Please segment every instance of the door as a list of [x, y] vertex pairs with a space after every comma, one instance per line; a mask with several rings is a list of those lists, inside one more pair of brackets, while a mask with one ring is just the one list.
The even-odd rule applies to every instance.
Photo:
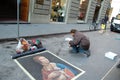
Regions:
[[96, 22], [97, 21], [100, 9], [100, 6], [96, 6], [93, 18], [93, 22]]
[[29, 8], [29, 0], [21, 0], [20, 7], [20, 20], [24, 21], [28, 21]]

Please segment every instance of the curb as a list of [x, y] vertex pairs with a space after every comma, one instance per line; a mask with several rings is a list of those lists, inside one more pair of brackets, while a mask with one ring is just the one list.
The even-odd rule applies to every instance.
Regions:
[[[21, 36], [18, 38], [23, 38], [23, 37], [27, 39], [36, 38], [40, 37], [51, 36], [60, 35], [69, 34], [69, 32], [64, 32], [60, 33], [56, 33], [50, 34], [39, 35], [27, 36]], [[14, 41], [17, 41], [17, 37], [15, 38], [6, 38], [0, 39], [0, 43], [1, 42]], [[83, 32], [90, 32], [90, 30], [83, 30], [85, 31], [80, 31]]]
[[[18, 38], [23, 38], [23, 37], [27, 39], [35, 38], [48, 36], [53, 36], [60, 35], [69, 34], [69, 32], [64, 32], [60, 33], [56, 33], [50, 34], [39, 35], [27, 36], [21, 36]], [[0, 39], [0, 43], [1, 42], [14, 41], [17, 41], [17, 37], [15, 38], [6, 38]], [[89, 32], [101, 30], [99, 29], [97, 30], [90, 30], [92, 31], [88, 30], [83, 30], [80, 32]], [[111, 28], [106, 28], [109, 29]]]

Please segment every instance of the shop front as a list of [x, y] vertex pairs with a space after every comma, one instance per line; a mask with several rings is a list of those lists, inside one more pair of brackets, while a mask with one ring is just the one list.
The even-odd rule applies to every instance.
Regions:
[[20, 0], [20, 20], [26, 22], [28, 22], [29, 14], [29, 2], [31, 1], [27, 0]]
[[78, 14], [79, 4], [80, 1], [78, 0], [30, 0], [30, 5], [29, 9], [30, 7], [29, 11], [30, 15], [29, 16], [29, 22], [32, 23], [64, 23], [62, 24], [66, 23], [64, 24], [69, 23], [77, 23]]

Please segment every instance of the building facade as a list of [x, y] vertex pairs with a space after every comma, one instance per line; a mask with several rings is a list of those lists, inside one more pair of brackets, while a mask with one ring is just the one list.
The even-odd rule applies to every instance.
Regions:
[[[29, 23], [66, 23], [64, 24], [69, 23], [85, 23], [94, 21], [98, 21], [98, 22], [105, 16], [107, 9], [109, 5], [110, 0], [20, 0], [20, 21], [23, 21]], [[16, 19], [15, 15], [14, 18]], [[14, 4], [15, 2], [15, 0], [14, 0]], [[15, 14], [17, 14], [16, 12]]]
[[[30, 0], [30, 9], [29, 22], [34, 23], [49, 23], [54, 22], [71, 23], [85, 23], [93, 21], [98, 21], [98, 22], [103, 18], [104, 18], [105, 15], [108, 7], [109, 7], [110, 0]], [[37, 3], [37, 1], [42, 1], [42, 4]]]
[[[110, 16], [109, 21], [111, 21], [112, 17], [116, 17], [119, 13], [120, 15], [120, 5], [119, 7], [120, 0], [112, 0], [111, 3], [111, 10], [110, 14], [109, 18]], [[117, 5], [119, 6], [116, 6]]]

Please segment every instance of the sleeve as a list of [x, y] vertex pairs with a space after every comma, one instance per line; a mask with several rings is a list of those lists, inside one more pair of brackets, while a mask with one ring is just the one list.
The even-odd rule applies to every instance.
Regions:
[[71, 41], [69, 42], [70, 46], [72, 46], [76, 45], [80, 42], [81, 38], [80, 36], [76, 35], [75, 34], [73, 41]]

